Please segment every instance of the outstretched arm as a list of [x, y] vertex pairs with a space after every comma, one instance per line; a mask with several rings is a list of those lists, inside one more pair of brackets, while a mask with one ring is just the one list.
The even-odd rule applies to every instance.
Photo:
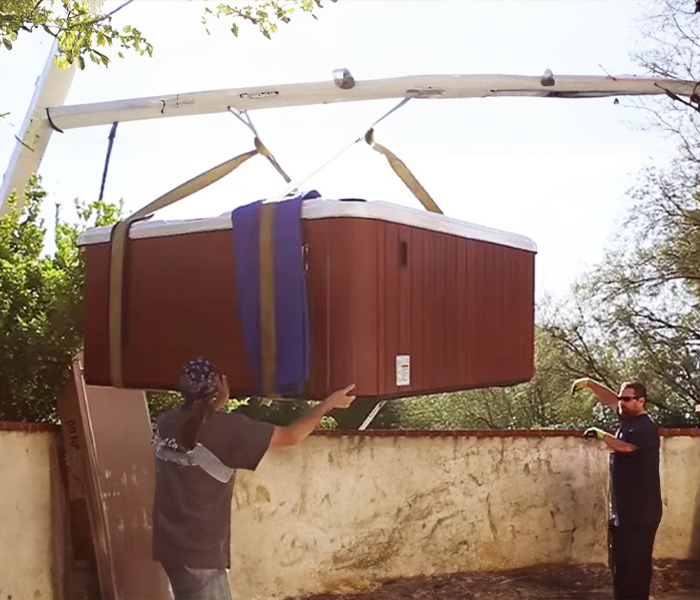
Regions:
[[574, 381], [572, 385], [571, 392], [572, 394], [581, 389], [589, 389], [601, 403], [614, 410], [617, 410], [618, 397], [616, 393], [606, 386], [590, 378], [581, 378]]
[[314, 407], [310, 412], [287, 426], [275, 426], [270, 444], [270, 448], [290, 447], [295, 445], [307, 438], [319, 424], [322, 418], [330, 411], [335, 408], [346, 408], [350, 406], [355, 399], [355, 395], [349, 395], [356, 385], [352, 384], [340, 390], [336, 391]]
[[631, 453], [637, 451], [637, 447], [634, 445], [618, 439], [612, 435], [596, 427], [593, 427], [586, 430], [583, 435], [588, 438], [592, 438], [594, 437], [605, 442], [606, 446], [611, 450], [615, 452], [626, 453]]

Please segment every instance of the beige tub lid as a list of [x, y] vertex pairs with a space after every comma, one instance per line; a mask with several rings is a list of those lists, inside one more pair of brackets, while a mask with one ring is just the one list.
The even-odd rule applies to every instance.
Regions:
[[[496, 244], [517, 248], [532, 252], [537, 252], [536, 244], [526, 236], [466, 222], [447, 216], [384, 201], [335, 200], [318, 198], [305, 201], [302, 206], [302, 218], [309, 220], [347, 217], [379, 220]], [[177, 220], [150, 220], [138, 222], [130, 228], [129, 239], [136, 239], [180, 235], [190, 233], [232, 229], [231, 213], [227, 212], [221, 216], [195, 219]], [[80, 246], [109, 242], [112, 227], [99, 227], [88, 230], [81, 235], [78, 242]]]

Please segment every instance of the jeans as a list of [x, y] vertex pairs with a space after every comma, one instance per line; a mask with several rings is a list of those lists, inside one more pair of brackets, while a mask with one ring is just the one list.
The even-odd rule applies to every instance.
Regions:
[[648, 600], [652, 575], [652, 555], [656, 531], [659, 523], [648, 524], [630, 525], [623, 527], [610, 524], [609, 529], [608, 547], [609, 551], [609, 564], [613, 578], [614, 596], [615, 600]]
[[227, 573], [226, 569], [202, 569], [186, 567], [163, 566], [169, 579], [175, 600], [232, 600]]

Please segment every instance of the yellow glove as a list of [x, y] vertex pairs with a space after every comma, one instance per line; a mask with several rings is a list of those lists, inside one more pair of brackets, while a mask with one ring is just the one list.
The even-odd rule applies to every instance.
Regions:
[[595, 438], [599, 440], [603, 440], [606, 435], [604, 431], [596, 427], [592, 427], [585, 430], [583, 434], [583, 438]]
[[587, 378], [580, 378], [575, 380], [572, 385], [571, 390], [572, 395], [578, 391], [582, 389], [590, 388], [592, 380], [586, 377]]

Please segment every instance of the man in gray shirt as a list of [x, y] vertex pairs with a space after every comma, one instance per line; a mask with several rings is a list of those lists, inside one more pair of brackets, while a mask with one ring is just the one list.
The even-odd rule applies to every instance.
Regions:
[[335, 408], [347, 408], [354, 400], [352, 385], [333, 393], [298, 420], [284, 427], [253, 420], [241, 414], [220, 412], [230, 395], [226, 376], [216, 373], [211, 362], [203, 358], [189, 360], [183, 371], [180, 383], [185, 405], [166, 412], [159, 417], [155, 447], [156, 467], [156, 484], [153, 513], [153, 559], [162, 563], [170, 581], [175, 600], [231, 600], [227, 571], [230, 567], [230, 513], [236, 468], [254, 470], [269, 448], [292, 447], [307, 438], [327, 412]]

